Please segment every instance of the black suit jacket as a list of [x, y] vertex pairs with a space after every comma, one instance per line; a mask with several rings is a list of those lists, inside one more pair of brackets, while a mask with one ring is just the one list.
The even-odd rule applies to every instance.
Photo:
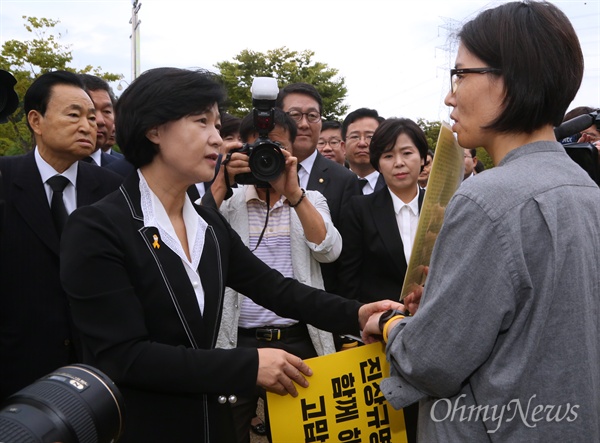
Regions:
[[[362, 193], [357, 176], [348, 169], [337, 163], [323, 156], [318, 151], [308, 180], [307, 189], [321, 192], [326, 198], [334, 225], [339, 229], [342, 212], [347, 205], [351, 197]], [[331, 263], [322, 263], [321, 268], [324, 281], [325, 289], [330, 292], [339, 293], [338, 280], [338, 270], [339, 266], [338, 261]], [[342, 234], [343, 241], [345, 241]]]
[[118, 160], [118, 157], [114, 156], [111, 155], [104, 152], [101, 152], [101, 162], [100, 166], [104, 167]]
[[255, 388], [258, 366], [257, 349], [239, 348], [228, 350], [214, 349], [220, 322], [225, 287], [229, 286], [279, 314], [339, 333], [357, 329], [356, 319], [359, 303], [328, 294], [286, 278], [254, 256], [217, 210], [196, 205], [197, 212], [209, 225], [198, 270], [205, 295], [204, 314], [200, 312], [194, 291], [179, 257], [162, 242], [157, 227], [144, 227], [137, 174], [131, 174], [119, 190], [96, 204], [76, 210], [67, 222], [63, 236], [61, 259], [62, 281], [71, 301], [74, 324], [81, 332], [85, 362], [99, 368], [115, 381], [123, 393], [127, 408], [126, 432], [121, 442], [234, 442], [228, 404], [222, 405], [217, 402], [218, 395], [248, 394]]
[[[338, 260], [339, 264], [340, 295], [366, 302], [386, 299], [399, 300], [400, 295], [407, 267], [402, 241], [397, 224], [392, 200], [387, 187], [368, 195], [352, 198], [344, 214], [341, 230], [344, 240], [343, 250]], [[424, 190], [419, 188], [419, 211], [424, 197]]]
[[[0, 400], [59, 367], [75, 361], [75, 357], [66, 296], [61, 286], [59, 276], [59, 238], [54, 227], [43, 183], [32, 152], [22, 156], [0, 157], [0, 164], [6, 201], [0, 240], [0, 282], [2, 289], [0, 296]], [[76, 186], [77, 206], [89, 205], [119, 187], [120, 179], [116, 175], [90, 164], [79, 162]], [[85, 243], [78, 246], [85, 247]]]
[[118, 159], [123, 159], [124, 157], [124, 155], [122, 153], [118, 152], [113, 149], [112, 148], [108, 154], [108, 155], [112, 156]]
[[113, 157], [117, 159], [111, 162], [105, 166], [107, 169], [112, 171], [118, 174], [124, 178], [126, 177], [137, 169], [128, 161], [123, 157], [121, 158]]
[[384, 178], [383, 174], [380, 173], [377, 180], [374, 191], [375, 192], [381, 189], [386, 187], [385, 179]]
[[359, 186], [358, 177], [348, 169], [333, 161], [322, 156], [318, 151], [308, 181], [307, 189], [321, 192], [327, 200], [334, 225], [338, 227], [342, 212], [352, 196], [361, 194], [361, 190]]

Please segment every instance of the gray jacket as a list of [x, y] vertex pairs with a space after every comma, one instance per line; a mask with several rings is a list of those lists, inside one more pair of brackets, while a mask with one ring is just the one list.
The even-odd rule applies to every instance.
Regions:
[[427, 280], [419, 311], [391, 331], [387, 352], [393, 375], [382, 383], [382, 390], [394, 407], [401, 407], [420, 399], [419, 422], [419, 440], [425, 442], [599, 442], [600, 435], [600, 190], [584, 171], [569, 158], [559, 143], [536, 142], [511, 151], [499, 166], [476, 176], [461, 185], [447, 208], [443, 226], [434, 248]]

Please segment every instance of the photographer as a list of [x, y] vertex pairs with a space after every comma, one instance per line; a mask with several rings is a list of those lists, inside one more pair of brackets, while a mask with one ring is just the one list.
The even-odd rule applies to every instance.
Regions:
[[[239, 186], [233, 190], [233, 196], [221, 203], [220, 210], [223, 215], [257, 257], [287, 277], [292, 277], [310, 286], [323, 289], [323, 282], [319, 262], [332, 262], [339, 256], [342, 246], [341, 236], [333, 225], [325, 198], [318, 191], [307, 191], [305, 196], [298, 183], [296, 168], [296, 158], [289, 153], [297, 132], [295, 122], [280, 109], [274, 108], [274, 128], [268, 134], [269, 140], [280, 144], [286, 161], [285, 169], [277, 179], [267, 184], [259, 183]], [[283, 318], [253, 302], [242, 294], [227, 287], [225, 297], [221, 327], [216, 347], [280, 348], [304, 359], [335, 352], [335, 347], [332, 334], [289, 318]], [[258, 388], [254, 395], [239, 399], [233, 408], [240, 443], [249, 441], [249, 429], [259, 395], [264, 397], [265, 391]], [[248, 155], [242, 152], [233, 152], [225, 168], [232, 181], [237, 176], [250, 171]], [[241, 121], [240, 134], [243, 141], [250, 144], [257, 140], [258, 134], [253, 123], [253, 115], [249, 114]], [[281, 331], [281, 337], [264, 337], [260, 335], [272, 330]], [[264, 411], [268, 430], [268, 411]], [[219, 180], [225, 181], [222, 173]], [[222, 187], [218, 199], [222, 196]]]

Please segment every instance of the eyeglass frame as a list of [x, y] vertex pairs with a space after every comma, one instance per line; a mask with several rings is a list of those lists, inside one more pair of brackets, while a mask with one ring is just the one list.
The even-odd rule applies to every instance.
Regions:
[[364, 138], [365, 142], [366, 142], [370, 144], [374, 134], [352, 134], [348, 136], [346, 136], [346, 142], [349, 143], [357, 143]]
[[[342, 140], [335, 138], [327, 140], [323, 139], [319, 139], [317, 143], [317, 147], [319, 147], [323, 148], [329, 144], [332, 148], [335, 148], [341, 145], [342, 141]], [[335, 142], [335, 145], [332, 145], [332, 142]]]
[[450, 89], [453, 94], [457, 92], [458, 84], [452, 79], [456, 75], [460, 75], [476, 73], [477, 74], [485, 74], [492, 73], [496, 74], [501, 73], [501, 69], [497, 68], [487, 67], [482, 67], [480, 68], [466, 68], [458, 69], [456, 68], [450, 69], [450, 77], [451, 87]]
[[[294, 109], [285, 113], [297, 123], [301, 122], [305, 115], [307, 120], [310, 123], [317, 123], [321, 120], [322, 116], [320, 112], [315, 110], [312, 110], [308, 112], [303, 112]], [[318, 116], [314, 121], [309, 118], [309, 115], [314, 113]], [[296, 113], [299, 114], [299, 118], [292, 116], [292, 113]]]

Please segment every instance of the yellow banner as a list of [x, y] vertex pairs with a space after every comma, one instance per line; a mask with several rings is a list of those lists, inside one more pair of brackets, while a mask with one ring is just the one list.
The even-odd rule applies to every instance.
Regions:
[[403, 412], [392, 408], [379, 389], [379, 384], [382, 379], [389, 376], [389, 365], [385, 356], [385, 348], [383, 343], [375, 343], [370, 345], [362, 346], [328, 355], [306, 360], [313, 371], [313, 376], [309, 378], [310, 386], [305, 389], [298, 386], [299, 396], [294, 398], [289, 395], [281, 396], [268, 392], [267, 397], [273, 443], [298, 443], [333, 442], [356, 443], [360, 442], [387, 443], [407, 443]]
[[423, 285], [425, 281], [424, 267], [429, 265], [433, 248], [442, 225], [445, 210], [448, 203], [463, 179], [464, 161], [464, 151], [458, 144], [449, 125], [443, 121], [437, 143], [433, 162], [421, 210], [416, 234], [401, 294], [400, 300], [413, 291], [415, 286]]

